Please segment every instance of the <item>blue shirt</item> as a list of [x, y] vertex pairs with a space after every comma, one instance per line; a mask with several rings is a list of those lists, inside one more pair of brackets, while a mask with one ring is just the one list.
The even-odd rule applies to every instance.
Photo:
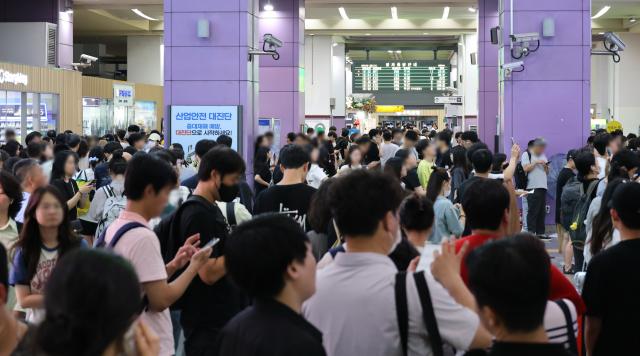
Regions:
[[433, 243], [440, 243], [443, 239], [447, 239], [452, 236], [450, 235], [461, 236], [465, 227], [459, 222], [459, 213], [451, 201], [443, 196], [438, 196], [434, 205], [434, 227], [431, 235], [429, 241]]

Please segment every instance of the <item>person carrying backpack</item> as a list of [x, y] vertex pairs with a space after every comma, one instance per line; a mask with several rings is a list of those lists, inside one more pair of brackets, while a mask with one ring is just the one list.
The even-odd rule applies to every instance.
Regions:
[[94, 235], [97, 239], [119, 215], [126, 208], [127, 199], [124, 193], [125, 176], [125, 172], [127, 168], [127, 162], [122, 155], [122, 151], [115, 151], [112, 158], [108, 163], [111, 183], [96, 190], [95, 194], [90, 206], [89, 211], [86, 216], [82, 217], [83, 222], [83, 228], [87, 228], [87, 235]]
[[596, 197], [599, 181], [598, 177], [599, 169], [593, 153], [585, 150], [578, 153], [574, 159], [575, 166], [578, 172], [577, 176], [570, 179], [563, 188], [561, 198], [561, 219], [563, 227], [569, 232], [574, 252], [575, 267], [576, 271], [582, 271], [584, 259], [583, 254], [584, 246], [586, 238], [586, 230], [585, 221], [591, 201]]

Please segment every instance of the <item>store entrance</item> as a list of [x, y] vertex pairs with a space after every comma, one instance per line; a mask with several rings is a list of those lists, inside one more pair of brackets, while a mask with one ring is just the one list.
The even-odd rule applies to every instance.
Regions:
[[5, 144], [5, 130], [10, 129], [15, 132], [17, 141], [22, 143], [27, 134], [33, 131], [45, 132], [52, 129], [57, 130], [59, 111], [59, 97], [57, 94], [43, 93], [32, 93], [13, 91], [6, 91], [0, 90], [0, 143]]

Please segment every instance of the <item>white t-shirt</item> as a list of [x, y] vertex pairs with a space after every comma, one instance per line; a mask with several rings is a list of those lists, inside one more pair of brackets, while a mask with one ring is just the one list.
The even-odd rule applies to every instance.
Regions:
[[[553, 301], [549, 301], [545, 312], [544, 321], [544, 325], [548, 338], [551, 343], [568, 343], [569, 339], [568, 337], [566, 317], [559, 306]], [[577, 338], [578, 333], [577, 312], [573, 303], [567, 299], [563, 299], [569, 310], [571, 315], [572, 328], [574, 332], [574, 336]]]
[[[534, 169], [528, 172], [528, 177], [527, 190], [536, 189], [547, 189], [547, 175], [543, 166], [538, 164]], [[529, 154], [526, 150], [522, 155], [521, 162], [522, 166], [525, 166], [535, 161], [541, 161], [548, 162], [547, 158], [544, 154], [538, 155], [531, 153], [531, 159], [529, 159]]]
[[321, 184], [327, 177], [327, 176], [323, 170], [323, 169], [318, 166], [320, 165], [313, 163], [307, 174], [306, 181], [307, 179], [307, 184], [312, 187], [318, 189]]
[[23, 190], [22, 195], [23, 198], [21, 207], [14, 220], [20, 223], [24, 223], [24, 215], [26, 211], [26, 208], [28, 204], [30, 196], [30, 193], [29, 193]]
[[[374, 253], [346, 253], [337, 253], [334, 261], [318, 272], [316, 282], [316, 294], [303, 305], [303, 315], [317, 328], [323, 333], [323, 344], [328, 356], [402, 356], [395, 303], [395, 276], [398, 271], [393, 262], [386, 256]], [[478, 316], [469, 309], [455, 303], [449, 294], [427, 271], [426, 277], [440, 333], [444, 341], [460, 350], [466, 350], [473, 340], [479, 324]], [[410, 273], [407, 277], [407, 296], [409, 323], [408, 355], [432, 355], [422, 311], [421, 305], [413, 277]]]

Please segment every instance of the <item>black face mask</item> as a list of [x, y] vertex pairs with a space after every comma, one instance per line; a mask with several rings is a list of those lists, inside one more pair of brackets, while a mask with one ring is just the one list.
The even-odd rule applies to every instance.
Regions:
[[239, 194], [239, 185], [237, 184], [230, 186], [228, 186], [224, 184], [222, 184], [218, 189], [219, 197], [220, 195], [220, 200], [224, 202], [232, 202]]

